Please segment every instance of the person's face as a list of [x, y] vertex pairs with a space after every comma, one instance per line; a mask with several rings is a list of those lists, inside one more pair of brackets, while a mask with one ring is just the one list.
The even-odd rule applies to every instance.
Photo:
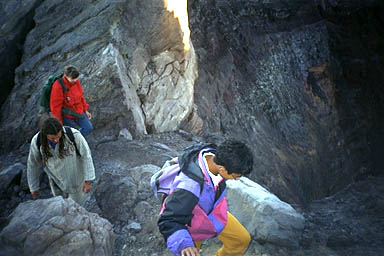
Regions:
[[47, 135], [47, 139], [53, 143], [57, 144], [59, 141], [62, 135], [62, 131], [60, 131], [55, 135]]
[[66, 79], [72, 84], [75, 84], [76, 82], [79, 78], [76, 78], [74, 79], [67, 76], [66, 75]]
[[243, 174], [235, 173], [228, 174], [228, 172], [225, 167], [221, 166], [219, 168], [219, 173], [221, 177], [227, 180], [231, 179], [235, 179], [235, 180], [240, 178], [242, 175]]

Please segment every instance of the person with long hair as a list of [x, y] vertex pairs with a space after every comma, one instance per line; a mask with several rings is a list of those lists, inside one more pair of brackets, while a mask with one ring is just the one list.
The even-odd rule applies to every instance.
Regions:
[[[39, 188], [40, 186], [40, 170], [43, 167], [48, 176], [51, 189], [53, 196], [57, 196], [61, 195], [65, 198], [69, 197], [82, 206], [85, 200], [85, 196], [91, 189], [91, 181], [95, 179], [95, 172], [90, 149], [85, 139], [79, 131], [73, 128], [68, 127], [69, 131], [65, 129], [57, 118], [53, 117], [48, 117], [42, 124], [41, 130], [32, 139], [28, 158], [27, 169], [27, 174], [28, 184], [33, 198], [37, 200], [40, 196]], [[70, 131], [74, 141], [72, 142], [70, 138]]]

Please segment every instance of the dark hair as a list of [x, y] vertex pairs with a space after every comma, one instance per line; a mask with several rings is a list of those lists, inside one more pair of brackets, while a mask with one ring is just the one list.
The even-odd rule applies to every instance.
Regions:
[[[50, 152], [49, 145], [47, 137], [49, 135], [55, 135], [59, 133], [61, 131], [63, 131], [63, 127], [57, 118], [53, 117], [50, 117], [43, 121], [42, 127], [40, 131], [40, 140], [42, 148], [42, 153], [43, 161], [45, 164], [49, 157], [52, 157], [52, 153]], [[63, 133], [59, 141], [59, 157], [62, 158], [68, 154], [64, 147], [64, 137], [65, 139], [64, 133]]]
[[64, 74], [68, 77], [72, 79], [74, 79], [78, 78], [80, 74], [76, 67], [72, 66], [73, 65], [69, 65], [64, 68]]
[[251, 150], [243, 143], [232, 139], [228, 139], [223, 142], [217, 147], [214, 159], [214, 162], [219, 165], [222, 165], [227, 170], [228, 174], [236, 173], [244, 175], [248, 174], [252, 171], [253, 167], [253, 156]]

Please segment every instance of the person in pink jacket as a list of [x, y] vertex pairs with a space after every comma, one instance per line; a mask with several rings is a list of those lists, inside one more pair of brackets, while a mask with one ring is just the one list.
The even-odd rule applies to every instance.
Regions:
[[169, 195], [165, 198], [158, 222], [159, 231], [163, 235], [168, 248], [175, 256], [200, 256], [199, 249], [202, 241], [216, 236], [223, 242], [223, 246], [216, 252], [216, 256], [241, 256], [247, 249], [251, 238], [248, 232], [233, 215], [227, 211], [226, 190], [226, 180], [239, 178], [250, 173], [253, 167], [253, 156], [250, 149], [243, 143], [235, 140], [226, 140], [218, 146], [214, 144], [200, 144], [189, 147], [178, 157], [171, 160], [175, 163], [167, 168], [179, 169], [179, 174], [174, 178]]

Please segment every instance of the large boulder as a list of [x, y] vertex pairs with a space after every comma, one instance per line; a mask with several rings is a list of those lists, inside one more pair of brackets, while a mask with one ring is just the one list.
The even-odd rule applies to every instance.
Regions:
[[63, 199], [61, 196], [48, 199], [43, 199], [21, 203], [12, 214], [10, 223], [4, 228], [0, 234], [0, 255], [70, 255], [74, 256], [79, 255], [111, 255], [114, 247], [114, 235], [112, 229], [112, 225], [106, 220], [96, 214], [87, 212], [84, 208], [80, 206], [71, 199]]
[[100, 208], [103, 212], [103, 215], [112, 221], [124, 221], [129, 219], [130, 213], [137, 200], [137, 186], [130, 177], [124, 176], [117, 174], [107, 173], [103, 173], [100, 177], [97, 184], [94, 192], [97, 203]]
[[160, 210], [161, 206], [160, 202], [156, 199], [150, 186], [150, 179], [153, 173], [157, 171], [159, 167], [151, 164], [141, 165], [134, 168], [127, 168], [126, 163], [120, 163], [120, 167], [116, 166], [113, 171], [102, 173], [95, 188], [94, 194], [98, 205], [101, 211], [101, 215], [111, 221], [114, 225], [114, 230], [116, 234], [116, 252], [122, 255], [169, 255], [165, 246], [164, 240], [157, 227], [158, 214]]
[[153, 165], [143, 165], [128, 170], [124, 173], [114, 173], [106, 172], [102, 173], [97, 183], [94, 193], [98, 205], [102, 211], [104, 216], [112, 222], [125, 222], [131, 219], [136, 219], [144, 224], [147, 220], [147, 216], [152, 217], [155, 213], [153, 207], [148, 203], [151, 199], [153, 203], [154, 197], [149, 182], [151, 175], [160, 167]]
[[229, 210], [245, 227], [250, 233], [253, 239], [262, 243], [271, 243], [279, 246], [283, 246], [291, 248], [298, 248], [302, 233], [304, 229], [305, 218], [290, 205], [284, 202], [261, 186], [254, 182], [244, 177], [239, 180], [228, 180], [227, 183], [228, 190], [227, 197], [229, 204]]

